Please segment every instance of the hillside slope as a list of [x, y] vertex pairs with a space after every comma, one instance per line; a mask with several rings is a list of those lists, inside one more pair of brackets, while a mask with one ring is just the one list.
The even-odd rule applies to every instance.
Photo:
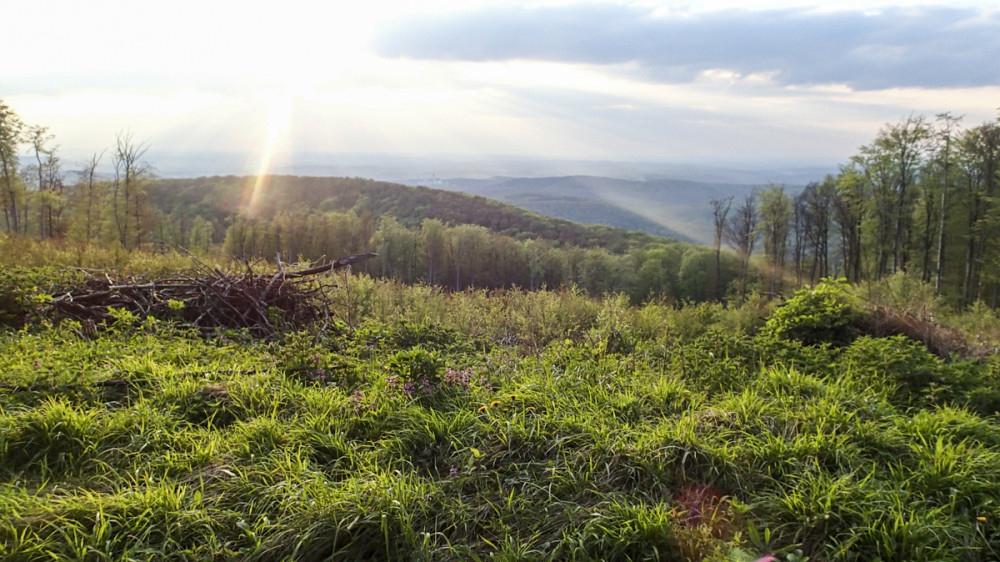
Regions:
[[[732, 196], [741, 197], [755, 189], [751, 184], [716, 183], [660, 178], [632, 180], [593, 176], [561, 176], [563, 177], [519, 178], [502, 177], [489, 179], [452, 178], [432, 181], [432, 186], [487, 197], [543, 214], [586, 224], [601, 224], [707, 244], [712, 240], [710, 200]], [[799, 192], [800, 186], [788, 186], [791, 193]]]
[[[228, 218], [240, 213], [250, 212], [265, 217], [302, 210], [370, 212], [373, 216], [394, 215], [405, 227], [416, 227], [426, 218], [435, 218], [450, 224], [475, 224], [522, 239], [537, 238], [584, 247], [602, 247], [611, 251], [623, 251], [630, 247], [647, 245], [656, 239], [651, 235], [607, 226], [586, 225], [544, 216], [480, 196], [424, 187], [415, 187], [363, 179], [284, 176], [266, 176], [254, 196], [256, 179], [252, 177], [219, 176], [188, 179], [165, 179], [156, 181], [147, 188], [156, 206], [165, 212], [185, 216], [195, 214], [211, 220], [216, 226], [216, 232], [222, 232]], [[251, 200], [255, 200], [253, 209], [249, 209]]]

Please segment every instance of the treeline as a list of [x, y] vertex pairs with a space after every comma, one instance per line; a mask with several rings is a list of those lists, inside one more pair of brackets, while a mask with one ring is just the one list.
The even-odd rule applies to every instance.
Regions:
[[[280, 253], [285, 260], [332, 258], [362, 251], [378, 251], [380, 259], [365, 266], [371, 275], [453, 288], [575, 285], [589, 293], [626, 292], [636, 301], [651, 297], [714, 301], [755, 289], [776, 293], [835, 274], [857, 284], [903, 271], [934, 286], [937, 293], [961, 307], [980, 300], [996, 308], [1000, 301], [1000, 223], [996, 207], [1000, 177], [1000, 120], [963, 129], [959, 118], [943, 113], [934, 120], [913, 116], [885, 127], [836, 173], [792, 195], [781, 186], [766, 186], [741, 199], [713, 200], [714, 247], [703, 248], [612, 227], [588, 226], [539, 215], [481, 197], [355, 178], [307, 178], [286, 176], [201, 178], [190, 180], [157, 180], [144, 157], [147, 146], [123, 132], [110, 149], [96, 154], [72, 172], [67, 170], [46, 127], [25, 125], [11, 108], [0, 101], [0, 200], [4, 233], [156, 251], [182, 247], [197, 253], [221, 248], [228, 256], [273, 258]], [[110, 178], [96, 170], [110, 164]]]
[[[235, 216], [248, 214], [269, 219], [283, 213], [306, 209], [328, 212], [366, 211], [375, 217], [392, 215], [408, 228], [419, 228], [424, 218], [435, 218], [451, 225], [474, 224], [523, 240], [542, 237], [558, 246], [601, 247], [617, 253], [656, 242], [658, 237], [605, 226], [588, 226], [540, 215], [480, 197], [459, 193], [356, 178], [324, 178], [281, 176], [247, 177], [219, 177], [173, 180], [156, 178], [151, 165], [145, 159], [146, 143], [136, 141], [131, 133], [120, 132], [111, 148], [94, 154], [84, 163], [68, 164], [58, 155], [58, 146], [46, 127], [25, 124], [11, 107], [0, 101], [0, 207], [3, 213], [3, 232], [40, 238], [119, 245], [123, 248], [159, 251], [178, 246], [201, 253], [220, 243]], [[248, 207], [251, 192], [256, 191], [254, 210]]]
[[932, 121], [916, 116], [885, 126], [871, 143], [866, 145], [833, 175], [810, 185], [793, 197], [779, 185], [760, 189], [740, 200], [727, 199], [712, 201], [716, 251], [724, 240], [737, 253], [739, 286], [745, 287], [747, 266], [755, 249], [763, 247], [762, 274], [770, 291], [779, 291], [783, 284], [813, 282], [830, 275], [840, 275], [857, 284], [903, 271], [934, 286], [936, 293], [962, 306], [980, 300], [996, 309], [1000, 295], [1000, 217], [997, 212], [997, 185], [1000, 180], [1000, 120], [961, 129], [960, 119], [945, 112]]
[[[208, 219], [224, 232], [221, 251], [229, 257], [315, 261], [374, 250], [380, 257], [359, 267], [369, 275], [411, 283], [420, 282], [451, 289], [520, 287], [527, 288], [574, 286], [591, 295], [618, 292], [628, 294], [634, 302], [658, 298], [702, 301], [711, 298], [709, 278], [715, 259], [708, 248], [610, 227], [583, 225], [536, 214], [484, 198], [458, 193], [355, 178], [327, 178], [268, 176], [262, 178], [220, 177], [156, 181], [148, 190], [174, 230], [159, 233], [160, 240], [192, 238], [186, 226]], [[734, 263], [728, 252], [721, 263], [722, 286], [728, 286], [735, 274]]]
[[[156, 251], [181, 247], [199, 254], [219, 249], [232, 258], [303, 260], [331, 259], [365, 251], [376, 251], [380, 257], [363, 265], [364, 272], [376, 277], [426, 283], [452, 289], [518, 287], [529, 288], [574, 286], [589, 294], [626, 293], [636, 302], [650, 298], [702, 300], [710, 298], [708, 276], [715, 259], [709, 249], [612, 227], [584, 225], [540, 215], [494, 201], [460, 193], [355, 178], [263, 177], [220, 177], [174, 180], [157, 179], [145, 159], [146, 144], [135, 142], [129, 133], [119, 134], [111, 150], [96, 154], [79, 169], [67, 172], [47, 129], [23, 124], [14, 111], [0, 102], [0, 122], [4, 227], [8, 234]], [[732, 261], [727, 255], [720, 268], [724, 285], [735, 275]], [[111, 164], [112, 177], [102, 177], [97, 170], [104, 163]], [[24, 152], [34, 157], [34, 161], [22, 166]]]
[[[605, 249], [563, 245], [541, 238], [524, 240], [474, 224], [448, 225], [439, 219], [427, 218], [416, 228], [408, 228], [392, 214], [377, 219], [368, 211], [327, 212], [299, 210], [284, 212], [270, 219], [237, 216], [227, 230], [222, 250], [231, 257], [282, 257], [286, 260], [315, 260], [323, 257], [332, 258], [369, 251], [377, 252], [379, 256], [359, 267], [369, 275], [412, 283], [419, 282], [455, 289], [520, 287], [530, 289], [573, 285], [594, 296], [612, 292], [628, 294], [634, 302], [657, 298], [703, 301], [709, 298], [709, 276], [712, 272], [715, 258], [710, 248], [663, 239], [658, 243], [633, 248], [624, 253], [614, 253]], [[727, 285], [736, 276], [735, 263], [728, 253], [723, 255], [721, 270], [722, 282]]]
[[[26, 125], [10, 107], [0, 100], [0, 198], [4, 233], [33, 236], [43, 239], [66, 239], [119, 245], [125, 249], [152, 248], [157, 242], [155, 236], [158, 214], [145, 189], [152, 178], [151, 168], [144, 159], [147, 146], [135, 140], [130, 132], [119, 133], [111, 150], [95, 154], [79, 168], [68, 173], [46, 126]], [[101, 177], [97, 171], [104, 161], [109, 161], [112, 171], [111, 178]], [[27, 164], [22, 164], [21, 154], [28, 152]]]
[[243, 215], [270, 219], [282, 213], [308, 209], [325, 212], [366, 211], [377, 217], [391, 215], [408, 228], [419, 228], [424, 218], [434, 218], [448, 224], [474, 224], [521, 239], [542, 238], [557, 244], [590, 248], [601, 247], [617, 253], [656, 242], [659, 238], [648, 234], [600, 225], [585, 225], [534, 213], [493, 200], [457, 192], [410, 186], [358, 178], [275, 176], [251, 177], [226, 176], [189, 179], [168, 179], [152, 182], [148, 190], [157, 207], [178, 224], [192, 221], [195, 215], [211, 220], [221, 234], [234, 216]]

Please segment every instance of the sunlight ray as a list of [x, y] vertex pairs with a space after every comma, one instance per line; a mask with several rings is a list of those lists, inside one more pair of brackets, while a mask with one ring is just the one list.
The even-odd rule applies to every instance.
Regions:
[[267, 176], [273, 173], [276, 157], [287, 139], [292, 113], [292, 98], [286, 94], [269, 96], [266, 101], [268, 115], [267, 128], [264, 146], [256, 172], [244, 194], [242, 207], [248, 215], [252, 216], [256, 214], [266, 183]]

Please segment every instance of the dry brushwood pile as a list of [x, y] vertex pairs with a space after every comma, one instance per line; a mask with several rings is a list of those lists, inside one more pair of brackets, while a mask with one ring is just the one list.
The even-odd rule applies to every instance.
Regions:
[[287, 271], [278, 259], [278, 272], [271, 274], [257, 274], [248, 262], [243, 274], [226, 273], [196, 261], [196, 271], [190, 276], [182, 275], [151, 281], [130, 277], [113, 278], [108, 275], [88, 275], [80, 286], [52, 295], [51, 306], [57, 315], [79, 321], [90, 331], [112, 317], [111, 309], [124, 309], [139, 317], [178, 320], [184, 324], [208, 331], [221, 328], [238, 329], [245, 328], [256, 337], [266, 337], [282, 330], [299, 328], [311, 323], [330, 319], [329, 299], [322, 284], [314, 282], [319, 275], [375, 257], [374, 253], [354, 255], [298, 271]]
[[867, 307], [867, 313], [858, 324], [861, 333], [877, 337], [900, 335], [921, 343], [933, 354], [947, 361], [953, 357], [964, 358], [983, 358], [993, 352], [990, 347], [980, 343], [971, 342], [960, 330], [940, 323], [928, 317], [894, 309], [884, 305], [872, 305]]

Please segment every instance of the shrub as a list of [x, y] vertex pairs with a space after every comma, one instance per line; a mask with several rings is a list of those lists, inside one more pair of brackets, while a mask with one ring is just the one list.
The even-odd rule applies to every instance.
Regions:
[[855, 297], [848, 292], [848, 286], [845, 279], [824, 279], [814, 287], [800, 290], [784, 305], [771, 314], [764, 327], [763, 332], [779, 338], [797, 340], [809, 345], [828, 343], [838, 346], [846, 345], [858, 335], [857, 324], [864, 314]]
[[387, 364], [388, 369], [405, 382], [421, 383], [425, 381], [433, 384], [438, 382], [439, 376], [444, 368], [444, 362], [438, 352], [425, 350], [421, 347], [415, 347], [408, 350], [399, 351], [390, 357]]
[[75, 271], [53, 268], [40, 268], [0, 267], [0, 326], [20, 327], [38, 320], [43, 312], [43, 305], [52, 299], [48, 296], [60, 287], [72, 285], [80, 279], [80, 275]]
[[404, 320], [393, 326], [390, 333], [392, 343], [395, 347], [402, 348], [424, 346], [434, 349], [446, 349], [459, 343], [461, 339], [457, 331], [445, 327], [434, 321], [425, 319], [418, 323]]

